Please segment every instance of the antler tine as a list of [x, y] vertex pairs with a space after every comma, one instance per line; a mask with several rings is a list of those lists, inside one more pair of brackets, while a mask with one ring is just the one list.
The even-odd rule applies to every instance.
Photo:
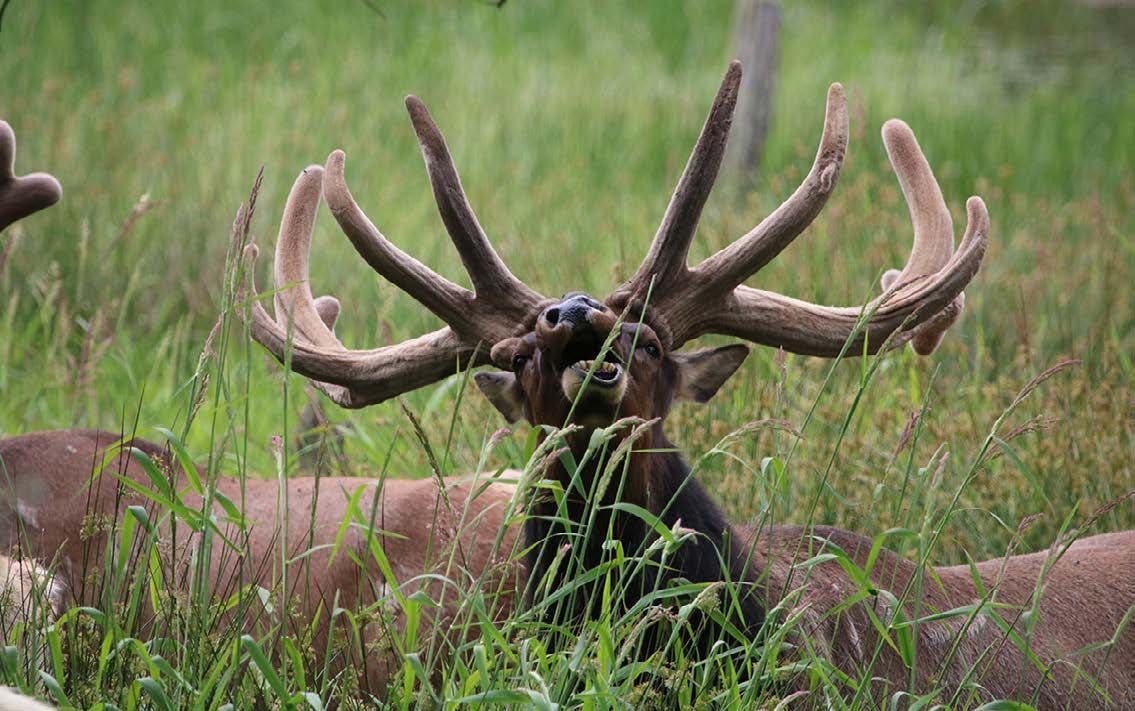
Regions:
[[[931, 168], [908, 125], [899, 119], [890, 119], [882, 128], [883, 141], [907, 203], [914, 230], [914, 243], [910, 257], [902, 270], [890, 270], [883, 276], [882, 289], [900, 288], [916, 277], [932, 274], [946, 266], [953, 254], [953, 220]], [[912, 348], [921, 355], [928, 355], [936, 349], [948, 328], [960, 315], [964, 307], [964, 293], [960, 293], [937, 317], [919, 327], [919, 332], [911, 338]]]
[[[324, 170], [321, 166], [313, 165], [305, 169], [297, 178], [288, 196], [277, 240], [274, 267], [276, 323], [286, 328], [289, 318], [296, 334], [313, 345], [341, 349], [342, 345], [319, 310], [312, 294], [309, 281], [309, 260], [312, 235], [321, 194]], [[332, 298], [335, 316], [329, 319], [332, 326], [338, 314], [338, 302]]]
[[793, 194], [751, 231], [704, 261], [693, 269], [700, 279], [721, 291], [726, 291], [740, 284], [767, 264], [794, 240], [817, 216], [835, 188], [847, 149], [849, 129], [845, 95], [840, 83], [833, 83], [828, 90], [823, 132], [811, 170]]
[[891, 119], [884, 124], [881, 132], [885, 148], [907, 203], [913, 226], [914, 240], [911, 255], [901, 274], [903, 278], [931, 274], [945, 266], [953, 252], [953, 223], [949, 210], [930, 166], [909, 126], [900, 119]]
[[[398, 388], [378, 389], [374, 387], [375, 362], [381, 362], [391, 353], [379, 351], [365, 352], [346, 350], [332, 331], [340, 311], [340, 302], [330, 295], [313, 299], [309, 279], [310, 246], [322, 188], [324, 169], [314, 164], [305, 169], [297, 178], [288, 196], [278, 235], [274, 268], [276, 320], [272, 321], [259, 303], [253, 305], [252, 335], [283, 362], [290, 362], [294, 370], [312, 379], [312, 384], [341, 406], [357, 408], [385, 399], [400, 392]], [[448, 375], [457, 359], [455, 347], [444, 359], [444, 375]], [[289, 352], [287, 338], [290, 319], [293, 341]], [[251, 254], [253, 262], [256, 255], [255, 248]]]
[[35, 173], [20, 177], [15, 174], [16, 139], [12, 128], [6, 121], [0, 120], [0, 231], [20, 219], [54, 204], [62, 197], [62, 189], [58, 181], [51, 175], [44, 173]]
[[374, 270], [411, 296], [436, 315], [448, 323], [460, 323], [466, 316], [473, 294], [438, 274], [389, 242], [373, 224], [359, 206], [348, 188], [344, 174], [345, 152], [336, 149], [327, 159], [323, 181], [323, 194], [333, 215], [360, 255]]
[[513, 275], [493, 248], [470, 206], [443, 135], [422, 101], [415, 96], [406, 96], [405, 104], [417, 137], [440, 215], [478, 295], [507, 293], [525, 304], [525, 310], [543, 298]]
[[327, 328], [334, 336], [334, 328], [341, 310], [341, 304], [334, 296], [324, 295], [315, 299], [314, 304], [316, 312]]
[[[650, 301], [651, 323], [672, 349], [708, 330], [712, 304], [720, 304], [736, 286], [770, 261], [811, 223], [834, 189], [847, 148], [848, 120], [842, 85], [832, 84], [828, 92], [824, 127], [813, 165], [801, 185], [784, 203], [747, 234], [694, 267], [686, 267], [686, 253], [723, 150], [740, 75], [740, 65], [736, 61], [730, 65], [693, 155], [649, 254], [634, 278], [618, 288], [606, 301], [616, 311], [626, 308], [643, 312], [642, 294], [635, 295], [654, 273], [679, 277], [659, 283], [657, 279]], [[665, 232], [669, 225], [685, 227]]]
[[[276, 320], [271, 318], [257, 299], [250, 304], [250, 332], [254, 339], [262, 344], [283, 363], [295, 352], [290, 348], [288, 320], [292, 320], [291, 346], [308, 341], [328, 349], [346, 352], [332, 331], [339, 312], [339, 301], [327, 295], [313, 301], [310, 289], [308, 264], [311, 240], [322, 187], [323, 168], [312, 164], [298, 176], [289, 193], [278, 235], [274, 269]], [[313, 384], [341, 406], [349, 407], [358, 399], [350, 389], [339, 385], [313, 380]], [[255, 282], [255, 264], [258, 254], [258, 247], [251, 242], [245, 248], [243, 257], [248, 270], [253, 293], [258, 293]], [[238, 300], [245, 298], [245, 291], [242, 286], [238, 293]], [[235, 221], [242, 222], [243, 205]], [[300, 351], [306, 353], [308, 349], [301, 346]]]
[[742, 72], [740, 61], [733, 60], [729, 65], [694, 148], [674, 192], [646, 257], [633, 276], [612, 295], [611, 302], [629, 299], [636, 292], [643, 291], [654, 277], [655, 288], [682, 282], [688, 275], [687, 259], [689, 247], [696, 232], [701, 214], [718, 174], [727, 143], [737, 99]]

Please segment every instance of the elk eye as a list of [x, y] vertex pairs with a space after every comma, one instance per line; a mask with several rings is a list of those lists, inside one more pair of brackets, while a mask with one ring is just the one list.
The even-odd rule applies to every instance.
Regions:
[[530, 358], [526, 355], [518, 354], [513, 357], [512, 363], [512, 367], [513, 371], [520, 371], [528, 361]]
[[655, 343], [649, 343], [644, 346], [644, 350], [646, 354], [652, 358], [656, 359], [660, 357], [661, 353], [660, 349]]

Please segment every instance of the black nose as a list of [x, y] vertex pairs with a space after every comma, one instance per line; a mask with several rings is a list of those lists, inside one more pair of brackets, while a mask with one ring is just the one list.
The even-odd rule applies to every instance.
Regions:
[[569, 297], [557, 304], [546, 309], [543, 316], [546, 322], [553, 326], [564, 323], [574, 327], [588, 323], [590, 314], [602, 310], [602, 305], [587, 295], [577, 294]]

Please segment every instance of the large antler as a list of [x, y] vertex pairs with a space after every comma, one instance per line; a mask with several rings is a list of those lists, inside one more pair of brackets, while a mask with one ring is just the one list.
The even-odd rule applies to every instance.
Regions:
[[930, 354], [964, 305], [963, 287], [977, 274], [985, 249], [990, 220], [983, 202], [975, 196], [967, 202], [968, 226], [958, 250], [954, 253], [952, 221], [936, 180], [909, 127], [896, 119], [884, 124], [883, 139], [908, 204], [914, 226], [914, 246], [903, 270], [889, 270], [883, 277], [884, 295], [864, 307], [823, 307], [741, 284], [789, 245], [816, 218], [835, 186], [847, 148], [848, 120], [842, 86], [834, 83], [829, 90], [823, 132], [813, 167], [795, 193], [750, 232], [691, 269], [686, 263], [687, 253], [724, 152], [741, 74], [740, 63], [732, 62], [645, 261], [631, 278], [606, 300], [612, 308], [641, 314], [647, 307], [649, 320], [674, 348], [704, 333], [726, 334], [804, 354], [836, 357], [851, 338], [850, 353], [875, 352], [887, 341], [893, 346], [910, 341], [919, 354]]
[[52, 205], [62, 197], [62, 190], [58, 181], [51, 175], [44, 173], [35, 173], [20, 177], [15, 174], [16, 139], [13, 131], [6, 121], [0, 120], [0, 231], [19, 219]]
[[[443, 137], [422, 102], [412, 96], [405, 101], [419, 141], [441, 217], [471, 279], [473, 292], [445, 279], [389, 242], [365, 215], [352, 196], [344, 176], [345, 153], [333, 151], [324, 168], [310, 166], [297, 179], [289, 195], [279, 233], [275, 261], [275, 320], [257, 302], [252, 305], [251, 334], [280, 360], [309, 378], [338, 404], [351, 408], [363, 407], [424, 386], [456, 373], [460, 368], [488, 363], [491, 345], [524, 329], [545, 299], [514, 276], [493, 249], [468, 202]], [[325, 296], [314, 300], [308, 281], [308, 264], [312, 232], [321, 189], [335, 218], [360, 255], [374, 269], [447, 323], [446, 327], [396, 345], [370, 350], [345, 349], [332, 330], [340, 310], [338, 300]]]

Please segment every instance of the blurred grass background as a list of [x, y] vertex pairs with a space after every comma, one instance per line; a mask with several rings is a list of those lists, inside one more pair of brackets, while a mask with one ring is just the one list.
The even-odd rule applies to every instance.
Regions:
[[[546, 294], [581, 288], [601, 296], [637, 265], [653, 234], [733, 48], [734, 2], [585, 3], [515, 0], [498, 9], [481, 2], [205, 3], [15, 2], [7, 8], [0, 37], [0, 112], [20, 138], [19, 171], [51, 170], [66, 188], [61, 204], [8, 230], [0, 281], [0, 433], [139, 421], [142, 434], [185, 424], [194, 367], [219, 310], [231, 219], [263, 163], [266, 176], [253, 231], [270, 248], [287, 190], [299, 170], [341, 146], [348, 152], [348, 178], [363, 208], [390, 239], [452, 280], [468, 283], [439, 221], [401, 97], [421, 95], [445, 132], [471, 200], [495, 245], [517, 274]], [[967, 313], [934, 356], [889, 355], [836, 448], [862, 370], [858, 361], [840, 363], [826, 392], [818, 391], [830, 364], [759, 350], [709, 407], [676, 411], [669, 431], [695, 457], [746, 421], [775, 416], [799, 425], [818, 398], [817, 410], [792, 458], [786, 485], [777, 490], [762, 460], [787, 456], [792, 440], [763, 431], [706, 460], [700, 472], [733, 516], [743, 520], [771, 507], [778, 520], [803, 520], [817, 495], [816, 521], [872, 533], [893, 525], [914, 525], [955, 491], [992, 422], [1030, 378], [1064, 358], [1083, 362], [1048, 382], [1011, 418], [1013, 455], [991, 459], [968, 489], [939, 557], [945, 562], [998, 555], [1024, 515], [1047, 514], [1026, 533], [1031, 548], [1048, 545], [1066, 514], [1078, 506], [1083, 514], [1134, 487], [1135, 218], [1134, 10], [1075, 2], [1005, 2], [785, 4], [777, 105], [757, 191], [738, 195], [725, 176], [708, 208], [691, 258], [703, 257], [747, 230], [789, 194], [811, 163], [829, 82], [842, 81], [851, 96], [852, 144], [840, 186], [815, 225], [751, 284], [824, 303], [862, 303], [883, 268], [902, 264], [911, 244], [909, 219], [877, 134], [884, 119], [899, 115], [914, 127], [962, 231], [965, 197], [981, 194], [995, 225], [985, 266], [967, 293]], [[353, 347], [374, 347], [437, 327], [434, 317], [367, 269], [324, 210], [316, 229], [312, 285], [344, 301], [339, 333]], [[305, 400], [296, 386], [285, 404], [280, 367], [237, 333], [218, 405], [209, 397], [187, 440], [204, 454], [218, 429], [249, 441], [251, 468], [271, 473], [270, 437], [288, 432]], [[328, 411], [357, 428], [347, 445], [358, 474], [376, 471], [391, 443], [398, 474], [423, 477], [429, 469], [396, 402], [357, 412]], [[487, 404], [472, 395], [462, 401], [452, 459], [456, 470], [474, 466], [483, 439], [502, 423]], [[405, 398], [442, 442], [460, 383], [455, 379]], [[1100, 530], [1135, 525], [1135, 509], [1128, 504], [1109, 513]], [[906, 425], [926, 401], [920, 436], [896, 456]], [[952, 454], [937, 480], [920, 470], [941, 446]], [[156, 203], [131, 220], [141, 200]]]

